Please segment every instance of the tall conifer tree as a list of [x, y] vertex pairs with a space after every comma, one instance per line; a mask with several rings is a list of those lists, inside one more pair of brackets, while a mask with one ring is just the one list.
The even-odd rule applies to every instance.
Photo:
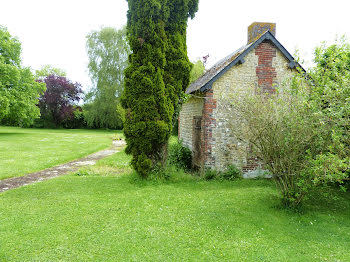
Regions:
[[187, 46], [186, 42], [187, 28], [187, 24], [188, 18], [193, 18], [198, 9], [198, 0], [172, 0], [167, 2], [167, 6], [169, 14], [168, 22], [165, 29], [167, 37], [167, 42], [166, 59], [167, 63], [165, 69], [164, 81], [166, 84], [166, 90], [172, 104], [172, 109], [173, 121], [177, 121], [177, 116], [180, 109], [180, 106], [179, 102], [190, 81], [190, 73], [193, 66], [189, 60], [187, 54]]
[[127, 143], [126, 152], [133, 155], [132, 165], [141, 176], [146, 176], [155, 166], [164, 164], [167, 154], [167, 143], [171, 133], [174, 111], [177, 106], [181, 92], [188, 86], [191, 66], [187, 56], [186, 37], [187, 17], [193, 18], [198, 8], [198, 0], [128, 0], [129, 7], [127, 29], [128, 38], [132, 53], [129, 58], [129, 66], [125, 71], [125, 88], [122, 100], [122, 104], [126, 111], [126, 120], [124, 130]]

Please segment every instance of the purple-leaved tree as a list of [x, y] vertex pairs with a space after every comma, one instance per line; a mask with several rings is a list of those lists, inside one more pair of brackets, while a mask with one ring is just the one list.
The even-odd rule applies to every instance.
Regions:
[[45, 93], [40, 97], [39, 102], [39, 106], [42, 120], [47, 124], [51, 122], [57, 127], [63, 126], [64, 122], [68, 122], [74, 119], [74, 112], [77, 108], [78, 103], [83, 97], [83, 92], [80, 83], [74, 83], [65, 77], [53, 75], [50, 75], [42, 80], [37, 80], [46, 83], [47, 88]]

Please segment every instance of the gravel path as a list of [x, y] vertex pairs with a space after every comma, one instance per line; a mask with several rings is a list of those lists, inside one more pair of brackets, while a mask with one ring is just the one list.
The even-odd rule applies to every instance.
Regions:
[[41, 181], [46, 180], [66, 174], [72, 172], [76, 171], [83, 166], [93, 165], [99, 160], [120, 151], [125, 145], [125, 141], [121, 140], [113, 141], [112, 148], [106, 150], [100, 151], [83, 158], [69, 162], [70, 163], [63, 164], [37, 172], [28, 174], [23, 176], [0, 180], [0, 193], [8, 190], [35, 183]]

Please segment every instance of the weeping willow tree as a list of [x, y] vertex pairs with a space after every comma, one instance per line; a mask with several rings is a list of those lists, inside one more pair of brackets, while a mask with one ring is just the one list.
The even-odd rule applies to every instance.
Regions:
[[126, 111], [126, 117], [124, 131], [127, 143], [126, 153], [133, 155], [132, 165], [139, 174], [144, 177], [157, 166], [163, 166], [167, 156], [167, 143], [171, 133], [174, 113], [178, 107], [180, 96], [189, 84], [189, 78], [192, 65], [187, 57], [186, 32], [188, 18], [193, 18], [198, 8], [198, 0], [128, 0], [129, 7], [127, 29], [127, 35], [132, 53], [129, 57], [129, 66], [125, 71], [125, 88], [122, 100], [122, 104]]
[[89, 60], [88, 68], [90, 76], [94, 86], [86, 96], [84, 108], [84, 116], [88, 126], [92, 128], [106, 128], [119, 129], [123, 128], [124, 111], [120, 104], [120, 98], [124, 84], [124, 71], [128, 64], [128, 57], [130, 50], [126, 37], [126, 28], [118, 29], [108, 27], [104, 27], [99, 30], [90, 32], [86, 37], [86, 47]]

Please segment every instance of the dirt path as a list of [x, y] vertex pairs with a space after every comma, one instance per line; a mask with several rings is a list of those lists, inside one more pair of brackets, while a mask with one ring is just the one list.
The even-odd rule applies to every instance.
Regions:
[[72, 172], [76, 171], [83, 166], [94, 165], [96, 161], [120, 151], [125, 145], [125, 141], [121, 140], [113, 141], [112, 148], [106, 150], [100, 151], [83, 158], [76, 160], [50, 168], [23, 176], [0, 180], [0, 193], [8, 190], [35, 183], [41, 181], [50, 179], [59, 176]]

